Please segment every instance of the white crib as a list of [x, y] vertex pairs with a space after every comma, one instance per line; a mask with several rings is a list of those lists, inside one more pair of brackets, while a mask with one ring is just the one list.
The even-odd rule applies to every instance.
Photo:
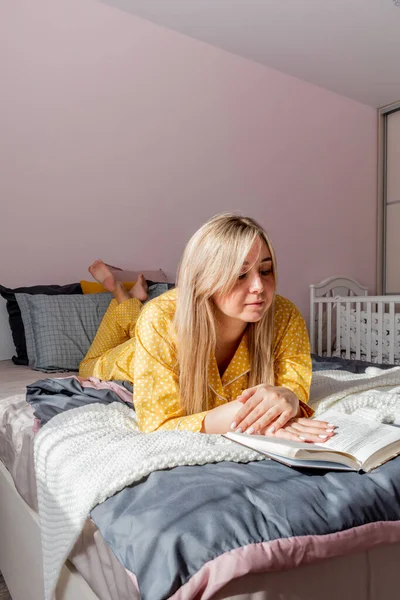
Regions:
[[370, 362], [395, 364], [400, 362], [400, 296], [391, 295], [383, 296], [368, 296], [368, 290], [352, 279], [341, 277], [332, 277], [317, 284], [310, 285], [310, 331], [311, 351], [321, 356], [340, 356], [350, 359], [364, 360]]

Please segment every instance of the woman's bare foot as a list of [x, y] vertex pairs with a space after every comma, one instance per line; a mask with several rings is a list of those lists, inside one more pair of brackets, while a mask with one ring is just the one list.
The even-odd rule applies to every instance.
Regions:
[[128, 292], [130, 297], [139, 299], [142, 302], [148, 299], [148, 287], [147, 283], [143, 274], [139, 274], [138, 280], [132, 288]]
[[93, 278], [98, 282], [108, 291], [114, 293], [117, 287], [117, 281], [114, 275], [108, 266], [101, 260], [96, 260], [88, 269]]

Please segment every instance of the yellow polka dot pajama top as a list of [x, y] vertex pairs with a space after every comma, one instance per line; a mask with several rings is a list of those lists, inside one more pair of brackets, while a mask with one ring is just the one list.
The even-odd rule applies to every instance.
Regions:
[[[176, 308], [177, 289], [172, 289], [143, 306], [138, 299], [130, 299], [118, 305], [113, 299], [104, 317], [91, 347], [81, 364], [79, 374], [84, 377], [94, 376], [104, 380], [128, 380], [134, 384], [134, 402], [139, 426], [142, 431], [149, 432], [160, 429], [169, 430], [176, 428], [199, 432], [207, 411], [235, 399], [248, 387], [250, 367], [246, 333], [243, 338], [232, 360], [221, 379], [215, 357], [210, 360], [208, 375], [209, 386], [205, 412], [187, 416], [180, 405], [179, 378], [179, 367], [177, 363], [177, 341], [173, 326], [173, 320]], [[311, 380], [311, 362], [309, 340], [304, 320], [295, 305], [277, 294], [275, 304], [273, 354], [274, 360], [275, 385], [287, 387], [295, 393], [299, 399], [303, 416], [310, 416], [314, 413], [307, 405]]]

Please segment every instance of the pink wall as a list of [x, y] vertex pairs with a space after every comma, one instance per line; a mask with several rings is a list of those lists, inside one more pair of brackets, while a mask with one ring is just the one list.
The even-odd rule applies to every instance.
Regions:
[[238, 210], [255, 217], [268, 229], [276, 248], [280, 270], [280, 292], [292, 298], [308, 314], [308, 284], [336, 274], [352, 276], [371, 287], [375, 286], [377, 121], [376, 110], [90, 0], [23, 0], [0, 3], [0, 70], [2, 77], [0, 100], [0, 195], [2, 209], [0, 223], [0, 282], [6, 285], [67, 282], [85, 277], [87, 265], [97, 257], [130, 268], [162, 268], [172, 277], [186, 240], [201, 223], [217, 212]]

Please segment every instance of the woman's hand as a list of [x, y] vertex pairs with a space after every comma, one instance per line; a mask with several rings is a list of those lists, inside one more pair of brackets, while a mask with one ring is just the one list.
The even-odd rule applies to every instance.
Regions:
[[335, 434], [334, 430], [335, 426], [326, 422], [308, 418], [295, 418], [286, 423], [286, 424], [273, 435], [276, 437], [297, 441], [322, 443], [330, 438]]
[[299, 401], [296, 395], [290, 389], [283, 387], [279, 387], [263, 384], [245, 390], [236, 400], [244, 405], [235, 415], [231, 425], [231, 429], [252, 434], [257, 434], [261, 433], [273, 434], [299, 414]]
[[[277, 437], [289, 439], [297, 441], [302, 441], [322, 443], [334, 435], [334, 430], [335, 426], [328, 423], [308, 418], [292, 418], [272, 435]], [[243, 408], [242, 402], [238, 399], [216, 407], [208, 412], [203, 422], [202, 433], [225, 433], [229, 428], [230, 423]], [[258, 431], [259, 435], [267, 433], [268, 427]]]

